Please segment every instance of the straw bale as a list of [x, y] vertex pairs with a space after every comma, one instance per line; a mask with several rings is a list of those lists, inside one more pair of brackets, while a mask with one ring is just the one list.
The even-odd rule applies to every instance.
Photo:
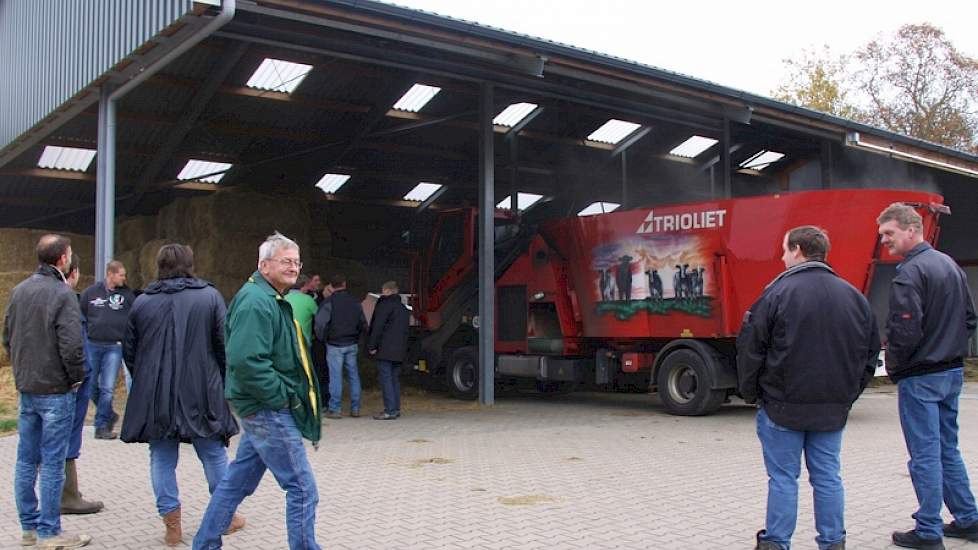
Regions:
[[[38, 239], [42, 236], [52, 232], [47, 230], [16, 228], [0, 228], [0, 268], [0, 272], [31, 271], [35, 270], [38, 264], [35, 249]], [[61, 234], [71, 239], [73, 249], [81, 255], [82, 259], [81, 270], [85, 273], [91, 273], [94, 263], [94, 252], [93, 238], [88, 235], [61, 232]]]
[[147, 242], [157, 237], [157, 216], [137, 216], [119, 221], [116, 225], [116, 237], [115, 246], [116, 250], [123, 252], [132, 251], [137, 251]]
[[139, 267], [141, 278], [144, 284], [156, 279], [157, 273], [157, 268], [156, 257], [159, 249], [164, 245], [174, 241], [167, 239], [155, 239], [148, 242], [140, 249], [139, 256]]
[[117, 253], [114, 258], [123, 263], [127, 271], [127, 285], [131, 288], [136, 289], [143, 288], [148, 282], [152, 280], [152, 275], [148, 278], [143, 276], [142, 267], [140, 261], [140, 247], [123, 252]]
[[185, 198], [179, 198], [161, 209], [157, 217], [156, 238], [167, 239], [171, 242], [188, 242], [192, 240], [193, 220], [191, 203], [193, 199]]
[[217, 193], [199, 200], [208, 200], [209, 216], [206, 217], [212, 224], [204, 235], [197, 235], [198, 239], [212, 233], [226, 240], [242, 238], [255, 238], [262, 239], [276, 230], [302, 245], [309, 242], [309, 210], [306, 202], [296, 198], [285, 196], [272, 196], [246, 191], [230, 191], [222, 193]]
[[189, 244], [194, 250], [195, 273], [206, 279], [221, 276], [231, 277], [243, 280], [255, 270], [257, 265], [258, 247], [261, 241], [256, 239], [247, 240], [243, 239], [235, 239], [227, 241], [223, 241], [213, 237], [198, 240]]

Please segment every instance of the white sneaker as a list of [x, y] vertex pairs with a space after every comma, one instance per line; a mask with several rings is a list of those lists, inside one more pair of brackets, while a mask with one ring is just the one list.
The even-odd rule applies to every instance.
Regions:
[[22, 546], [27, 547], [36, 545], [37, 541], [37, 535], [36, 530], [26, 530], [22, 532], [22, 538], [20, 544]]
[[76, 535], [63, 532], [56, 536], [49, 538], [39, 538], [37, 544], [37, 548], [47, 550], [59, 550], [83, 547], [89, 544], [93, 539], [87, 535]]

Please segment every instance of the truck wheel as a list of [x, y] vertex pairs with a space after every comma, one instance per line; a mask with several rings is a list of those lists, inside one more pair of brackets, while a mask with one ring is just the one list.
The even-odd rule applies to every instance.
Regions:
[[675, 415], [690, 416], [707, 415], [718, 409], [722, 404], [726, 396], [725, 390], [714, 390], [710, 388], [710, 376], [707, 365], [701, 355], [690, 349], [679, 349], [672, 352], [663, 360], [657, 375], [657, 387], [660, 398], [668, 412]]
[[451, 396], [458, 399], [473, 400], [478, 397], [479, 385], [478, 361], [475, 351], [471, 348], [461, 348], [456, 350], [451, 354], [448, 367], [446, 371], [448, 389]]

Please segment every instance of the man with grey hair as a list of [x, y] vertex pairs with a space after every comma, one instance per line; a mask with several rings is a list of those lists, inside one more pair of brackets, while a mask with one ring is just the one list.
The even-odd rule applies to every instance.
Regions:
[[[911, 205], [895, 203], [884, 209], [877, 220], [882, 243], [893, 255], [902, 257], [891, 285], [887, 331], [887, 373], [898, 386], [898, 406], [902, 429], [910, 459], [908, 467], [920, 508], [914, 513], [915, 528], [905, 532], [893, 532], [892, 539], [897, 546], [935, 550], [944, 548], [942, 536], [978, 541], [978, 510], [958, 444], [958, 402], [963, 383], [963, 358], [968, 352], [968, 340], [976, 328], [976, 312], [964, 272], [950, 257], [934, 249], [924, 238], [922, 219]], [[955, 520], [942, 524], [941, 506], [945, 503]]]
[[320, 436], [319, 386], [299, 323], [294, 319], [292, 307], [284, 295], [295, 283], [302, 267], [298, 244], [277, 232], [260, 245], [258, 267], [234, 297], [228, 309], [226, 325], [226, 367], [225, 396], [240, 418], [243, 431], [235, 459], [228, 467], [224, 477], [215, 489], [193, 544], [195, 550], [221, 548], [221, 535], [229, 528], [234, 513], [244, 498], [252, 494], [268, 468], [286, 494], [286, 519], [289, 548], [319, 550], [315, 535], [316, 508], [318, 503], [317, 485], [301, 439], [306, 438], [317, 447]]

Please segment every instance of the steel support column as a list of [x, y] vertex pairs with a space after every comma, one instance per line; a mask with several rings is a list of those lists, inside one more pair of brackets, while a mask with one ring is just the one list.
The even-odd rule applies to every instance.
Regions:
[[115, 182], [115, 163], [116, 103], [111, 97], [114, 90], [111, 84], [106, 84], [100, 89], [98, 119], [97, 142], [96, 206], [96, 219], [94, 275], [97, 281], [103, 281], [107, 264], [113, 259], [114, 251]]
[[494, 214], [495, 210], [494, 169], [493, 85], [485, 81], [481, 86], [479, 114], [479, 196], [478, 236], [479, 335], [479, 402], [484, 405], [494, 405], [494, 301], [495, 297], [494, 256]]
[[724, 116], [722, 124], [722, 133], [720, 157], [719, 161], [721, 166], [722, 180], [723, 198], [732, 198], [732, 192], [730, 156], [731, 141], [730, 128], [730, 120]]
[[631, 202], [629, 197], [628, 186], [627, 161], [627, 151], [623, 150], [620, 155], [621, 169], [621, 206], [622, 210], [628, 210], [631, 206]]

